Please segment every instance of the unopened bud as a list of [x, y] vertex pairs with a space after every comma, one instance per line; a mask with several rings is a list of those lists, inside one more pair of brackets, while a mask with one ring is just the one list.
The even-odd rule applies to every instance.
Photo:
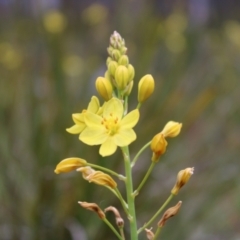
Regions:
[[182, 125], [182, 123], [175, 122], [173, 121], [169, 121], [165, 126], [161, 133], [166, 137], [175, 137], [180, 133]]
[[108, 66], [108, 64], [112, 61], [113, 61], [111, 57], [108, 57], [106, 61], [106, 65]]
[[119, 65], [128, 66], [129, 62], [129, 60], [127, 56], [128, 55], [123, 55], [119, 58], [118, 63]]
[[120, 51], [115, 49], [114, 49], [111, 54], [111, 58], [112, 56], [113, 60], [118, 61], [120, 59], [121, 55]]
[[148, 240], [153, 240], [155, 235], [154, 234], [152, 231], [152, 228], [149, 229], [145, 228], [146, 235]]
[[98, 77], [96, 80], [96, 88], [98, 92], [104, 99], [105, 100], [107, 101], [111, 99], [112, 98], [112, 94], [113, 90], [111, 82], [107, 79], [102, 77]]
[[111, 206], [110, 206], [103, 211], [105, 212], [112, 211], [114, 213], [117, 226], [119, 227], [123, 227], [124, 225], [124, 221], [119, 212], [115, 207]]
[[172, 194], [177, 195], [180, 189], [187, 183], [194, 172], [194, 168], [193, 167], [191, 168], [187, 168], [183, 170], [182, 170], [178, 173], [177, 178], [175, 185], [171, 191]]
[[154, 81], [153, 77], [149, 74], [141, 78], [138, 85], [138, 102], [141, 103], [148, 99], [151, 95], [153, 93], [155, 84]]
[[55, 167], [57, 168], [53, 171], [57, 174], [61, 173], [65, 173], [78, 169], [78, 168], [86, 165], [87, 163], [87, 161], [83, 159], [79, 158], [68, 158], [63, 160]]
[[128, 68], [129, 77], [129, 81], [132, 81], [134, 79], [135, 73], [134, 67], [130, 64], [126, 67]]
[[129, 76], [128, 73], [128, 69], [124, 66], [118, 66], [115, 73], [115, 79], [117, 86], [118, 89], [120, 90], [124, 90], [126, 87], [128, 83]]
[[128, 49], [124, 46], [122, 46], [120, 50], [120, 51], [122, 55], [125, 54], [126, 54], [127, 50]]
[[133, 87], [133, 83], [135, 82], [131, 81], [127, 86], [124, 93], [125, 96], [129, 96], [131, 92]]
[[178, 212], [182, 204], [182, 203], [180, 200], [175, 206], [170, 208], [167, 210], [166, 211], [163, 215], [161, 219], [158, 223], [158, 227], [163, 227], [168, 219], [176, 215]]
[[156, 134], [153, 138], [151, 142], [151, 149], [153, 152], [152, 161], [157, 162], [160, 156], [164, 154], [166, 150], [166, 148], [168, 144], [163, 135], [164, 134], [158, 133], [160, 134]]
[[100, 219], [104, 219], [105, 218], [105, 214], [104, 213], [99, 206], [95, 203], [81, 202], [80, 201], [77, 203], [81, 204], [79, 205], [86, 209], [94, 212], [97, 213]]
[[115, 75], [116, 70], [118, 66], [118, 63], [115, 61], [111, 61], [110, 63], [109, 61], [108, 68], [108, 73], [112, 76], [114, 77]]

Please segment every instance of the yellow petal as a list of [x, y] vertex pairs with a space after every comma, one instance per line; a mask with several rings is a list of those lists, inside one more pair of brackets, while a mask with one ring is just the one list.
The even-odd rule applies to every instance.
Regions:
[[66, 131], [72, 134], [78, 134], [82, 132], [86, 126], [87, 125], [76, 125], [78, 124], [74, 125], [71, 127], [66, 129]]
[[91, 100], [88, 106], [87, 110], [93, 113], [96, 113], [98, 110], [100, 106], [98, 98], [95, 96], [94, 95], [91, 99]]
[[129, 144], [135, 140], [136, 140], [136, 136], [135, 132], [131, 129], [120, 129], [118, 134], [114, 135], [114, 142], [116, 145], [121, 147], [129, 145]]
[[101, 156], [107, 156], [111, 155], [116, 151], [117, 147], [118, 146], [114, 143], [113, 138], [109, 137], [101, 146], [99, 152]]
[[125, 128], [123, 129], [129, 128], [133, 128], [137, 123], [139, 119], [139, 110], [137, 109], [135, 110], [134, 110], [130, 112], [121, 120], [120, 124], [121, 128]]
[[78, 169], [78, 168], [86, 165], [87, 161], [83, 159], [79, 158], [69, 158], [62, 160], [56, 167], [56, 168], [54, 172], [57, 173], [55, 174], [70, 172], [70, 171]]
[[102, 124], [102, 117], [101, 117], [98, 115], [94, 114], [90, 112], [86, 112], [84, 115], [85, 124], [89, 127], [100, 128], [105, 128]]
[[113, 98], [107, 102], [104, 107], [103, 112], [103, 117], [107, 117], [106, 118], [113, 114], [115, 116], [119, 119], [122, 119], [123, 111], [123, 106], [122, 102], [118, 99], [117, 98]]
[[82, 113], [74, 113], [76, 114], [72, 114], [72, 118], [75, 123], [76, 124], [80, 124], [84, 123], [84, 114]]
[[80, 135], [79, 139], [86, 144], [91, 146], [94, 145], [98, 145], [103, 143], [107, 139], [108, 135], [107, 136], [105, 128], [88, 128], [88, 127], [84, 129], [84, 130]]

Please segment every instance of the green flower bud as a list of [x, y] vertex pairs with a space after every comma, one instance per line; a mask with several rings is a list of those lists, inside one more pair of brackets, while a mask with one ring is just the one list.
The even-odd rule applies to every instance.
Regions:
[[135, 82], [132, 81], [127, 85], [126, 90], [124, 94], [125, 96], [129, 96], [131, 92], [133, 87], [133, 83]]
[[113, 90], [111, 82], [107, 79], [102, 77], [98, 77], [96, 80], [96, 88], [98, 92], [104, 99], [105, 100], [107, 101], [111, 99], [112, 98], [112, 94]]
[[129, 62], [129, 60], [127, 56], [128, 55], [122, 55], [118, 61], [118, 64], [121, 65], [128, 66]]
[[129, 82], [132, 81], [135, 75], [135, 69], [134, 68], [130, 63], [127, 68], [128, 68], [129, 78]]
[[127, 50], [128, 49], [124, 46], [122, 46], [120, 50], [120, 51], [122, 55], [126, 54]]
[[154, 90], [154, 84], [155, 86], [154, 80], [152, 76], [153, 75], [148, 74], [141, 78], [138, 85], [138, 102], [141, 103], [148, 99], [153, 92]]
[[121, 54], [119, 50], [114, 49], [111, 54], [111, 55], [113, 59], [114, 60], [118, 61], [121, 56]]
[[118, 63], [115, 61], [111, 61], [110, 63], [109, 61], [108, 67], [108, 71], [110, 75], [111, 76], [115, 76], [115, 73], [118, 66]]
[[113, 53], [114, 48], [110, 46], [110, 47], [107, 48], [107, 51], [110, 56], [112, 56], [112, 51]]
[[128, 73], [128, 69], [124, 66], [118, 66], [115, 73], [115, 79], [117, 86], [118, 89], [123, 90], [125, 89], [128, 83], [129, 75]]
[[111, 57], [108, 57], [106, 61], [106, 65], [108, 66], [108, 64], [112, 61], [113, 61]]

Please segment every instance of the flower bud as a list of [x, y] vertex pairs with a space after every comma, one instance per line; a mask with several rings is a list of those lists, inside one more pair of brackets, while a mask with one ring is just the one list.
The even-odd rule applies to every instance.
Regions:
[[113, 90], [111, 82], [107, 79], [102, 77], [98, 77], [96, 81], [96, 88], [98, 92], [104, 99], [105, 100], [107, 101], [111, 99], [112, 98], [112, 94]]
[[163, 137], [176, 137], [180, 132], [182, 125], [182, 123], [175, 122], [173, 121], [169, 121], [165, 126], [161, 133], [165, 136]]
[[160, 134], [156, 134], [153, 138], [151, 142], [151, 149], [153, 152], [152, 161], [157, 162], [160, 156], [164, 154], [166, 150], [166, 148], [168, 144], [163, 135], [164, 134], [158, 133]]
[[134, 79], [135, 73], [134, 67], [130, 64], [126, 67], [128, 68], [129, 77], [129, 81], [132, 81]]
[[131, 81], [127, 86], [124, 93], [125, 96], [129, 96], [131, 92], [133, 87], [133, 83], [135, 82]]
[[93, 211], [97, 213], [100, 219], [104, 219], [105, 218], [105, 214], [104, 213], [99, 206], [95, 203], [81, 202], [79, 201], [78, 203], [84, 208], [88, 210]]
[[129, 62], [129, 60], [127, 56], [128, 55], [123, 55], [119, 58], [118, 63], [119, 65], [128, 66]]
[[175, 206], [170, 208], [167, 210], [166, 211], [163, 215], [161, 219], [158, 223], [158, 227], [163, 227], [168, 219], [176, 215], [178, 212], [182, 204], [182, 203], [180, 200]]
[[124, 221], [119, 212], [115, 207], [111, 206], [109, 207], [105, 209], [104, 208], [104, 212], [112, 211], [114, 213], [117, 226], [122, 228], [124, 225]]
[[106, 65], [108, 66], [108, 64], [112, 61], [113, 61], [111, 57], [108, 57], [106, 61]]
[[115, 49], [114, 49], [111, 54], [111, 55], [113, 59], [113, 60], [118, 61], [120, 59], [121, 55], [120, 51]]
[[128, 81], [129, 77], [128, 70], [125, 66], [118, 66], [115, 73], [115, 79], [117, 86], [118, 89], [120, 90], [124, 90], [126, 88]]
[[124, 46], [122, 46], [120, 50], [120, 51], [122, 55], [125, 54], [126, 54], [127, 50], [128, 49]]
[[87, 161], [83, 159], [79, 158], [68, 158], [63, 160], [55, 167], [57, 168], [53, 171], [57, 174], [61, 173], [65, 173], [78, 169], [78, 168], [86, 165], [87, 163]]
[[178, 173], [177, 178], [175, 185], [171, 191], [172, 194], [177, 195], [179, 191], [189, 180], [191, 176], [194, 172], [194, 168], [193, 167], [191, 168], [187, 168], [183, 170], [182, 170]]
[[113, 76], [114, 78], [116, 70], [118, 66], [118, 63], [115, 61], [111, 61], [110, 63], [109, 61], [108, 68], [108, 74], [109, 72], [110, 76]]
[[153, 92], [154, 90], [154, 85], [155, 85], [153, 77], [149, 74], [141, 78], [138, 85], [138, 102], [141, 103], [148, 99]]

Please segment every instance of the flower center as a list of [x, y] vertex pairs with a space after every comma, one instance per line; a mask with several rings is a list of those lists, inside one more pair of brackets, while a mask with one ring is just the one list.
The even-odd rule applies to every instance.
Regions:
[[117, 117], [116, 117], [111, 113], [107, 118], [103, 118], [102, 123], [105, 127], [107, 131], [107, 133], [111, 136], [112, 136], [117, 133], [117, 132], [119, 128], [119, 121]]

